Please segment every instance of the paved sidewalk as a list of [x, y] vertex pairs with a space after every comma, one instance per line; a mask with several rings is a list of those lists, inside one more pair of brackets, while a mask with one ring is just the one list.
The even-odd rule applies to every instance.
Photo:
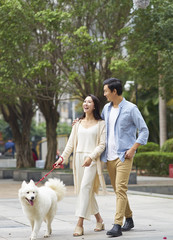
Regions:
[[[115, 239], [126, 240], [159, 240], [164, 239], [173, 240], [173, 195], [148, 194], [130, 191], [128, 193], [130, 203], [134, 214], [135, 228], [128, 232], [124, 232], [122, 236]], [[62, 201], [58, 203], [58, 210], [52, 225], [53, 232], [49, 240], [55, 240], [88, 239], [92, 240], [96, 239], [101, 240], [110, 239], [106, 234], [106, 230], [110, 229], [112, 226], [115, 210], [115, 194], [110, 190], [106, 196], [101, 195], [101, 193], [97, 196], [100, 212], [104, 220], [106, 229], [105, 231], [99, 232], [94, 232], [93, 230], [95, 226], [95, 220], [93, 216], [90, 221], [85, 221], [84, 226], [84, 236], [73, 238], [72, 234], [76, 224], [77, 219], [74, 215], [75, 210], [76, 198], [73, 192], [73, 187], [67, 187], [67, 195]], [[29, 239], [31, 229], [28, 220], [22, 211], [18, 198], [18, 189], [20, 188], [21, 182], [15, 182], [12, 180], [8, 180], [0, 179], [0, 240], [22, 240]], [[43, 237], [45, 229], [45, 223], [43, 223], [39, 233], [38, 239], [43, 240]]]

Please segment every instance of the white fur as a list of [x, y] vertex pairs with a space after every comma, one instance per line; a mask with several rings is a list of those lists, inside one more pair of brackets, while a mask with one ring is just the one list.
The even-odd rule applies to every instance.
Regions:
[[55, 179], [48, 179], [44, 186], [40, 187], [36, 186], [33, 180], [32, 180], [27, 184], [24, 180], [18, 193], [19, 199], [21, 203], [23, 211], [26, 215], [31, 223], [32, 231], [30, 239], [33, 240], [37, 239], [37, 236], [40, 228], [43, 221], [45, 221], [47, 225], [47, 230], [44, 236], [44, 237], [48, 237], [50, 236], [52, 231], [51, 227], [51, 223], [56, 213], [57, 207], [57, 201], [59, 201], [64, 197], [66, 189], [64, 184], [63, 183], [63, 182], [58, 179], [54, 178]]

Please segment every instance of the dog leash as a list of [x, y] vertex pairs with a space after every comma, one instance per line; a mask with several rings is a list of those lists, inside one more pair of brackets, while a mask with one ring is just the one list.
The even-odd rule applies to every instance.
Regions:
[[[46, 178], [55, 168], [56, 166], [56, 164], [53, 164], [53, 168], [39, 180], [35, 185], [36, 185]], [[62, 156], [58, 157], [62, 159], [62, 160], [60, 164], [58, 165], [61, 165], [62, 164], [64, 160]]]
[[53, 163], [53, 168], [46, 174], [34, 185], [37, 185], [39, 183], [44, 179], [54, 170], [56, 165], [54, 164]]

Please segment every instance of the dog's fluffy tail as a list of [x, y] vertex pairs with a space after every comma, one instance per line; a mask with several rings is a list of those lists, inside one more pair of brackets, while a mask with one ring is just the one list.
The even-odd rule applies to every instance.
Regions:
[[61, 181], [59, 180], [61, 179], [53, 178], [49, 178], [47, 182], [46, 181], [45, 186], [50, 188], [56, 192], [57, 197], [57, 201], [59, 201], [63, 199], [65, 195], [66, 191], [66, 189], [65, 184]]

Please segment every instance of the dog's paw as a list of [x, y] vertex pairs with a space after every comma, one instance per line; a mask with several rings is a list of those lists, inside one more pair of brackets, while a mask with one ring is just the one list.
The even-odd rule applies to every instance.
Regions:
[[32, 235], [31, 234], [30, 240], [36, 240], [37, 239], [36, 236]]
[[44, 238], [46, 238], [50, 237], [50, 234], [46, 234], [45, 233]]
[[52, 230], [48, 231], [46, 231], [44, 235], [44, 239], [45, 238], [51, 237], [50, 236], [52, 232]]

